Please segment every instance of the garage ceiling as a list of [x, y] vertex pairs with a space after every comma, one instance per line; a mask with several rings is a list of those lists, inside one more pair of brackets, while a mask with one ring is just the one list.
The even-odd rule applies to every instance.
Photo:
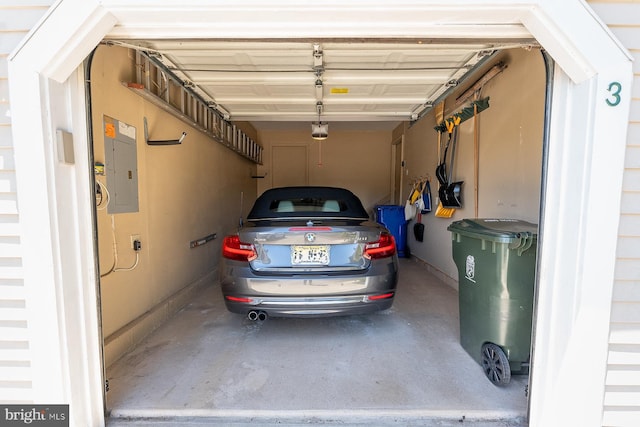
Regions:
[[287, 41], [150, 40], [142, 41], [111, 41], [120, 45], [141, 47], [150, 52], [212, 105], [233, 121], [268, 122], [310, 122], [320, 120], [324, 122], [389, 122], [412, 121], [420, 118], [429, 107], [437, 102], [449, 88], [454, 87], [497, 50], [536, 44], [530, 40], [520, 40], [502, 44], [489, 41], [458, 42], [410, 40], [376, 41]]

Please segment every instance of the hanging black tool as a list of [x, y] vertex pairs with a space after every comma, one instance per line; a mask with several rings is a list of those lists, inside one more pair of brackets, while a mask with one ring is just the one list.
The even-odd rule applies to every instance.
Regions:
[[[448, 208], [458, 208], [462, 207], [462, 196], [461, 192], [463, 181], [453, 182], [452, 177], [455, 158], [455, 153], [458, 137], [458, 126], [460, 123], [460, 118], [456, 119], [450, 119], [445, 122], [449, 136], [442, 161], [436, 170], [436, 175], [440, 184], [439, 191], [439, 197], [443, 207]], [[448, 150], [451, 145], [451, 158], [448, 173], [447, 172], [446, 163]]]
[[422, 215], [421, 211], [418, 211], [416, 217], [416, 222], [414, 225], [413, 230], [415, 239], [419, 242], [423, 242], [425, 226], [422, 222]]
[[[451, 133], [449, 133], [448, 138], [444, 150], [442, 150], [440, 146], [440, 152], [445, 154], [438, 160], [440, 161], [435, 171], [436, 177], [440, 185], [440, 187], [448, 185], [448, 181], [446, 169], [446, 161], [447, 153], [451, 140]], [[441, 137], [441, 131], [439, 135]]]

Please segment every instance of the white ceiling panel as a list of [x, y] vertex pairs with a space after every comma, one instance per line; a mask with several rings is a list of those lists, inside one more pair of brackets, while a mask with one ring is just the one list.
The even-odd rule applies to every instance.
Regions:
[[514, 47], [489, 42], [477, 43], [466, 41], [459, 43], [448, 42], [429, 43], [422, 40], [363, 41], [357, 40], [297, 41], [148, 40], [142, 41], [112, 41], [152, 52], [180, 79], [190, 84], [212, 105], [222, 107], [232, 120], [265, 121], [314, 121], [318, 119], [318, 103], [321, 103], [321, 121], [390, 121], [413, 120], [440, 97], [451, 86], [456, 84], [486, 57], [497, 50]]

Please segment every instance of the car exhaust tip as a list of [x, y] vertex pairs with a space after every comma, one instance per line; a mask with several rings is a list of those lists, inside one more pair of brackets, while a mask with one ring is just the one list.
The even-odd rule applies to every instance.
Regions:
[[252, 310], [248, 312], [247, 316], [249, 320], [254, 321], [263, 321], [267, 320], [268, 316], [266, 312], [262, 311], [260, 311]]

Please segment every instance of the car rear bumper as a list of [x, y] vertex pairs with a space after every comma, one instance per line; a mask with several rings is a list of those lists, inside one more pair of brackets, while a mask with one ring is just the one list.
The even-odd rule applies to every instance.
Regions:
[[390, 308], [393, 303], [393, 296], [380, 300], [369, 300], [367, 296], [349, 296], [347, 297], [323, 297], [301, 298], [290, 297], [286, 298], [256, 298], [250, 303], [233, 302], [225, 298], [225, 303], [228, 310], [234, 313], [247, 314], [252, 311], [263, 312], [272, 317], [315, 317], [349, 315], [372, 313]]
[[264, 311], [268, 316], [281, 317], [311, 317], [365, 314], [387, 309], [392, 306], [397, 280], [397, 263], [390, 259], [383, 262], [374, 262], [370, 269], [359, 274], [334, 276], [328, 275], [315, 275], [269, 276], [256, 274], [245, 263], [231, 262], [222, 267], [221, 287], [227, 309], [231, 312], [245, 314], [251, 311]]

